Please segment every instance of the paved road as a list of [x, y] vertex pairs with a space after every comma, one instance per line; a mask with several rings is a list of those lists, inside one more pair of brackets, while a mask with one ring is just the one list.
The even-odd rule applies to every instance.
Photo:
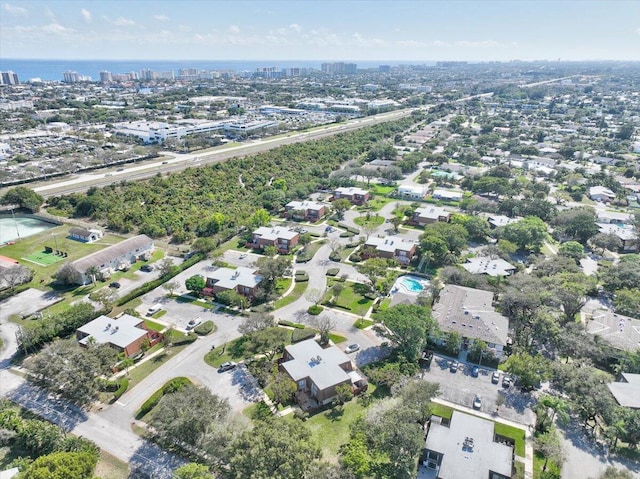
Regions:
[[[409, 116], [414, 109], [403, 109], [348, 121], [342, 124], [330, 125], [307, 132], [300, 132], [244, 143], [238, 146], [221, 147], [215, 151], [201, 152], [186, 155], [170, 153], [173, 158], [168, 160], [137, 163], [129, 167], [118, 165], [118, 167], [91, 173], [85, 173], [60, 180], [49, 181], [32, 184], [34, 191], [45, 197], [85, 191], [93, 186], [103, 186], [124, 180], [129, 181], [141, 180], [154, 176], [158, 173], [169, 173], [183, 170], [190, 167], [222, 162], [235, 157], [257, 154], [284, 145], [314, 140]], [[5, 192], [0, 188], [0, 195]]]
[[612, 466], [619, 469], [625, 469], [632, 473], [632, 477], [640, 477], [640, 463], [608, 455], [604, 448], [594, 445], [592, 441], [586, 437], [583, 429], [575, 421], [566, 427], [560, 429], [562, 439], [566, 455], [566, 461], [563, 465], [561, 475], [562, 479], [596, 479], [607, 467]]

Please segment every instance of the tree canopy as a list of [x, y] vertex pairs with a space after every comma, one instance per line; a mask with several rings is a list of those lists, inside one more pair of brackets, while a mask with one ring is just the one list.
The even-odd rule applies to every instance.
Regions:
[[426, 344], [427, 335], [434, 326], [430, 313], [430, 308], [417, 305], [406, 305], [402, 304], [390, 308], [384, 311], [379, 314], [379, 319], [383, 326], [377, 326], [376, 331], [380, 335], [390, 340], [393, 344], [397, 346], [397, 351], [409, 360], [416, 360]]

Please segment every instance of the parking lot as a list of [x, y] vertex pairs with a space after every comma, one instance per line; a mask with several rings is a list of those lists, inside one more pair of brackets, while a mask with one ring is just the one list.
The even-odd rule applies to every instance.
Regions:
[[444, 399], [463, 406], [472, 407], [475, 396], [479, 394], [482, 398], [481, 411], [491, 414], [496, 412], [496, 401], [499, 395], [504, 398], [504, 403], [499, 410], [499, 416], [527, 425], [534, 423], [534, 416], [529, 407], [534, 403], [530, 393], [523, 393], [513, 385], [505, 389], [502, 385], [504, 373], [500, 372], [500, 379], [498, 384], [492, 384], [491, 377], [495, 369], [480, 368], [478, 377], [472, 377], [471, 372], [473, 365], [461, 363], [458, 371], [454, 373], [449, 370], [452, 359], [435, 354], [429, 369], [424, 370], [423, 377], [426, 381], [440, 383], [440, 397]]

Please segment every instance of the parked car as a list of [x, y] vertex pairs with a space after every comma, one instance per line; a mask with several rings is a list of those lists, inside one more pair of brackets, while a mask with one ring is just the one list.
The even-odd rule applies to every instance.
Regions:
[[194, 318], [189, 321], [186, 329], [189, 330], [190, 330], [196, 327], [200, 324], [201, 324], [201, 320], [199, 316]]
[[500, 374], [498, 371], [494, 371], [491, 378], [491, 382], [494, 384], [498, 384], [500, 379]]
[[476, 395], [473, 402], [473, 408], [476, 409], [481, 409], [482, 405], [482, 398], [480, 395], [476, 394]]
[[219, 367], [218, 372], [220, 373], [232, 370], [236, 368], [237, 364], [234, 362], [225, 362]]
[[355, 352], [359, 350], [360, 348], [359, 344], [355, 343], [348, 345], [345, 349], [345, 353], [347, 353], [347, 354]]
[[239, 259], [243, 259], [247, 257], [248, 255], [249, 254], [245, 252], [245, 253], [240, 254]]
[[140, 267], [140, 271], [145, 272], [152, 272], [153, 270], [153, 266], [149, 264], [145, 264]]
[[450, 372], [455, 373], [456, 373], [459, 367], [459, 365], [458, 361], [452, 361], [452, 363], [450, 365]]
[[507, 388], [508, 388], [511, 386], [512, 382], [512, 378], [509, 376], [505, 375], [502, 382], [502, 387]]
[[477, 366], [473, 366], [471, 373], [472, 377], [478, 377], [479, 373], [479, 367]]
[[118, 282], [114, 282], [116, 281], [109, 283], [109, 287], [112, 288], [119, 289], [121, 286], [122, 285]]

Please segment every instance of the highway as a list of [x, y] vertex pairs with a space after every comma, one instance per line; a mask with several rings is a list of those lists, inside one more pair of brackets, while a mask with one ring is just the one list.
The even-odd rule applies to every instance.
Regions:
[[[161, 159], [138, 163], [128, 166], [111, 167], [94, 171], [90, 173], [76, 174], [60, 179], [31, 183], [27, 185], [43, 197], [62, 195], [78, 192], [83, 192], [92, 187], [101, 187], [123, 181], [133, 181], [147, 179], [160, 173], [166, 174], [183, 170], [187, 168], [222, 162], [232, 158], [256, 154], [285, 145], [315, 140], [341, 133], [349, 132], [365, 127], [406, 117], [412, 113], [415, 109], [404, 109], [356, 119], [341, 123], [317, 127], [308, 131], [288, 133], [271, 138], [244, 142], [240, 145], [225, 147], [218, 147], [213, 151], [204, 151], [188, 154], [179, 154], [171, 152], [161, 152]], [[6, 191], [0, 190], [0, 196]]]

